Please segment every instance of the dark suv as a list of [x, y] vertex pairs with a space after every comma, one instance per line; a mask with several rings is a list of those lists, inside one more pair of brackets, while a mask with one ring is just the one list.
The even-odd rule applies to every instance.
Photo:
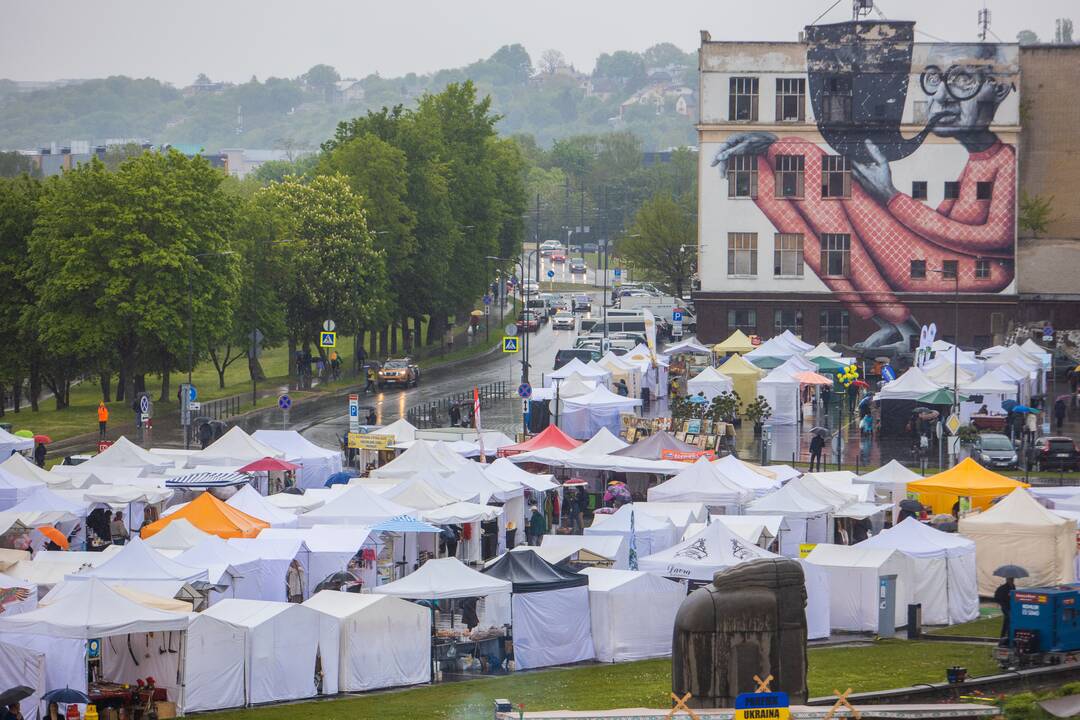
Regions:
[[1072, 438], [1056, 436], [1038, 437], [1034, 445], [1032, 458], [1035, 470], [1060, 470], [1071, 471], [1080, 469], [1080, 454]]

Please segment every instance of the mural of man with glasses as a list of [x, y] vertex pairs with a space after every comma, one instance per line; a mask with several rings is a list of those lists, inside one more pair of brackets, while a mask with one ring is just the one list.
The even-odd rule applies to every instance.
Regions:
[[[713, 165], [724, 171], [731, 156], [751, 154], [758, 157], [758, 187], [755, 202], [779, 233], [797, 233], [803, 235], [805, 263], [857, 317], [873, 320], [880, 329], [858, 345], [868, 348], [893, 347], [906, 350], [912, 337], [918, 337], [920, 324], [903, 301], [903, 293], [953, 293], [957, 280], [950, 274], [935, 272], [956, 265], [960, 292], [993, 293], [1007, 289], [1014, 279], [1016, 149], [1000, 140], [991, 129], [998, 108], [1014, 89], [1015, 66], [1001, 57], [1001, 45], [921, 45], [920, 72], [916, 101], [926, 103], [927, 131], [940, 139], [897, 152], [896, 128], [855, 129], [833, 148], [801, 138], [778, 138], [769, 132], [741, 133], [727, 138], [714, 156]], [[926, 173], [941, 172], [927, 155], [942, 152], [950, 140], [960, 144], [968, 155], [960, 174], [926, 179], [945, 185], [944, 199], [935, 207], [900, 191], [894, 186], [892, 158], [909, 154], [920, 163], [931, 162]], [[832, 149], [845, 155], [854, 182], [844, 197], [826, 197], [816, 192], [823, 179], [822, 160]], [[788, 197], [773, 186], [778, 156], [804, 156], [806, 192], [802, 198]], [[839, 273], [820, 267], [822, 235], [850, 237], [850, 264]], [[858, 84], [852, 105], [880, 103], [883, 98], [859, 97]], [[825, 127], [819, 117], [819, 126], [827, 140], [837, 135], [837, 127]], [[858, 153], [850, 146], [852, 134], [859, 138]], [[922, 261], [923, 273], [915, 273], [913, 261]]]

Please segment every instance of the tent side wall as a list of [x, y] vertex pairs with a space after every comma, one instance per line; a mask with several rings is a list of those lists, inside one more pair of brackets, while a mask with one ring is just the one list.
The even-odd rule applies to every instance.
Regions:
[[1018, 587], [1030, 587], [1049, 586], [1072, 582], [1075, 578], [1076, 541], [1072, 523], [1065, 523], [1057, 528], [1047, 528], [1047, 532], [1022, 532], [1005, 527], [973, 530], [969, 527], [962, 530], [962, 534], [975, 542], [978, 590], [980, 596], [992, 596], [995, 590], [1001, 583], [1001, 579], [993, 575], [994, 569], [1005, 564], [1019, 564], [1029, 572], [1029, 577], [1018, 579], [1016, 583]]
[[[394, 597], [387, 597], [369, 609], [350, 616], [341, 627], [341, 643], [340, 690], [346, 692], [361, 691], [431, 682], [431, 612], [426, 608]], [[397, 605], [392, 612], [387, 612], [387, 607]]]
[[251, 629], [249, 662], [252, 669], [250, 675], [249, 702], [253, 704], [307, 698], [315, 695], [314, 676], [315, 664], [319, 641], [319, 615], [314, 611], [298, 605], [292, 605], [272, 618]]
[[590, 591], [589, 597], [593, 637], [596, 642], [596, 659], [605, 662], [623, 662], [670, 655], [675, 617], [685, 597], [680, 586], [677, 592], [662, 592], [657, 590], [637, 591], [633, 589], [634, 583], [629, 583], [625, 590], [621, 587], [608, 591]]
[[513, 594], [511, 598], [515, 662], [520, 670], [590, 660], [596, 657], [592, 639], [588, 589], [586, 585], [558, 590]]
[[247, 665], [245, 657], [246, 633], [243, 629], [205, 615], [198, 615], [192, 621], [187, 632], [184, 673], [185, 679], [184, 711], [189, 712], [214, 710], [244, 706], [246, 702], [246, 687]]

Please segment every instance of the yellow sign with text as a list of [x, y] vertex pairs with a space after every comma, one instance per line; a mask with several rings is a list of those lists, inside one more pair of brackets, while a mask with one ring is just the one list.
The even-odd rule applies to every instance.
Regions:
[[384, 450], [389, 449], [394, 442], [394, 436], [390, 435], [354, 433], [349, 432], [348, 435], [348, 447], [352, 449], [373, 450]]
[[799, 545], [799, 555], [800, 559], [805, 559], [814, 549], [816, 547], [816, 543], [804, 543]]
[[790, 711], [788, 707], [765, 707], [763, 708], [758, 708], [736, 709], [734, 715], [734, 720], [790, 720]]

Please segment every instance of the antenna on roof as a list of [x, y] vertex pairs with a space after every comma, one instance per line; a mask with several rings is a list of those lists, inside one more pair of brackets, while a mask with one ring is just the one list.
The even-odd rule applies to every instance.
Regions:
[[853, 20], [857, 20], [861, 17], [868, 16], [875, 6], [873, 0], [853, 0]]
[[979, 36], [980, 41], [985, 42], [990, 31], [991, 17], [991, 11], [984, 6], [984, 7], [978, 11]]

